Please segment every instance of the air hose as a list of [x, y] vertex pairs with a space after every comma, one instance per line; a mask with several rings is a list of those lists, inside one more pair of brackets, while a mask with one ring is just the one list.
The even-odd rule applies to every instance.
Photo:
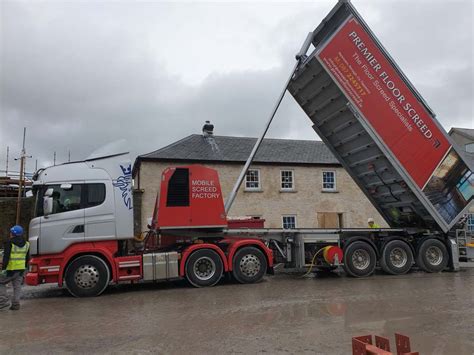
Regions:
[[310, 273], [311, 273], [315, 263], [315, 260], [317, 256], [320, 252], [324, 250], [324, 248], [319, 249], [316, 253], [315, 253], [313, 257], [309, 268], [307, 272], [303, 275], [300, 277], [304, 277], [306, 276]]

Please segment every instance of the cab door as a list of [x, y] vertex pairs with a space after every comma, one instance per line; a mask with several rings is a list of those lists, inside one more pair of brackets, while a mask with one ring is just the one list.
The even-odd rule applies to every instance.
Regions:
[[85, 241], [106, 240], [112, 240], [116, 239], [116, 228], [113, 189], [112, 184], [106, 180], [101, 181], [100, 180], [87, 183], [84, 195], [86, 200], [85, 219]]
[[74, 183], [46, 185], [44, 190], [52, 189], [51, 197], [53, 198], [53, 206], [52, 213], [46, 216], [44, 215], [43, 211], [39, 210], [40, 220], [40, 229], [39, 248], [38, 252], [41, 254], [50, 254], [62, 252], [70, 245], [79, 242], [83, 242], [85, 238], [85, 219], [83, 195], [83, 191], [84, 183]]

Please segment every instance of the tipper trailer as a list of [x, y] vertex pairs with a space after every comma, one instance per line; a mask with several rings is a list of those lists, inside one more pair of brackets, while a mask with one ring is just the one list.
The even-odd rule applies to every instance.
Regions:
[[[272, 272], [274, 259], [296, 269], [311, 266], [328, 269], [342, 265], [349, 275], [359, 277], [370, 276], [378, 264], [386, 273], [405, 274], [415, 265], [429, 273], [458, 268], [458, 251], [453, 232], [457, 223], [472, 203], [474, 184], [472, 164], [453, 145], [431, 110], [391, 58], [354, 8], [348, 1], [340, 1], [315, 31], [309, 34], [297, 58], [297, 62], [274, 108], [263, 134], [258, 140], [224, 206], [217, 171], [198, 165], [170, 168], [164, 171], [151, 225], [143, 244], [130, 242], [133, 236], [133, 209], [130, 160], [123, 150], [107, 150], [94, 154], [83, 162], [68, 163], [38, 171], [34, 184], [37, 198], [36, 217], [31, 221], [29, 233], [32, 257], [26, 279], [27, 284], [63, 283], [74, 296], [93, 296], [102, 293], [110, 282], [167, 280], [185, 278], [194, 286], [213, 286], [227, 273], [242, 283], [258, 282], [267, 272]], [[254, 228], [234, 228], [235, 223], [227, 220], [227, 212], [287, 89], [312, 121], [315, 130], [391, 227], [384, 229], [297, 229], [293, 230]], [[315, 50], [307, 53], [311, 43]]]

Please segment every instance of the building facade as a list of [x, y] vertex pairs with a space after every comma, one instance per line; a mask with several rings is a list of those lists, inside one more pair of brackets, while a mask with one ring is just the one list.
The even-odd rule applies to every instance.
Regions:
[[[374, 218], [378, 224], [387, 227], [386, 223], [352, 179], [337, 161], [322, 142], [295, 140], [265, 139], [255, 158], [239, 191], [228, 216], [233, 217], [257, 217], [265, 219], [265, 228], [365, 228], [369, 217]], [[141, 191], [141, 226], [146, 226], [148, 218], [152, 216], [156, 197], [160, 187], [161, 175], [165, 168], [196, 164], [200, 164], [218, 170], [224, 200], [229, 195], [256, 140], [256, 138], [215, 136], [209, 132], [202, 135], [192, 135], [159, 150], [136, 157], [133, 172], [135, 189]]]
[[[449, 134], [455, 144], [457, 144], [459, 149], [465, 153], [466, 158], [472, 162], [474, 162], [474, 129], [460, 128], [454, 127], [450, 129]], [[467, 229], [474, 232], [474, 207], [470, 207], [469, 213], [466, 225]]]

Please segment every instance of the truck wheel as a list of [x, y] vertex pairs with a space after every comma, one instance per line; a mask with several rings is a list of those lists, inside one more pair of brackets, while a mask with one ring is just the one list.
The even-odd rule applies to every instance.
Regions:
[[376, 265], [376, 254], [374, 250], [367, 242], [357, 241], [352, 243], [345, 249], [343, 258], [344, 262], [344, 269], [348, 275], [355, 277], [365, 277], [370, 275], [374, 272]]
[[440, 241], [436, 239], [428, 239], [422, 243], [418, 251], [416, 262], [419, 267], [426, 272], [432, 273], [436, 272], [440, 272], [447, 267], [449, 258], [447, 249], [445, 245]]
[[243, 284], [248, 283], [254, 283], [258, 282], [262, 279], [265, 274], [267, 270], [267, 262], [266, 258], [262, 252], [258, 249], [254, 247], [244, 247], [237, 251], [233, 258], [233, 268], [232, 275], [238, 282]]
[[382, 256], [380, 260], [380, 266], [386, 273], [394, 275], [399, 275], [407, 273], [411, 268], [414, 259], [412, 251], [409, 245], [402, 241], [398, 240], [393, 240], [386, 244], [382, 252]]
[[186, 261], [186, 278], [190, 284], [196, 287], [203, 287], [212, 286], [219, 282], [223, 273], [223, 263], [219, 255], [215, 251], [208, 249], [203, 249], [193, 252]]
[[98, 296], [107, 288], [110, 278], [110, 271], [104, 260], [96, 256], [90, 255], [78, 257], [67, 267], [65, 274], [65, 282], [67, 290], [75, 297], [91, 297]]

